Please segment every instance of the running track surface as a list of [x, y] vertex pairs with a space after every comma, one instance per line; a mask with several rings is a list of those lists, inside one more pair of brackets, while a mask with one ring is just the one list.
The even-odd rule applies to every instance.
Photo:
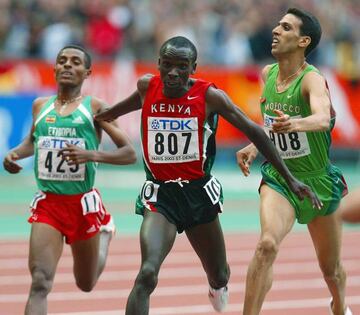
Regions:
[[[123, 315], [127, 297], [131, 288], [139, 267], [140, 259], [138, 237], [118, 237], [113, 240], [110, 247], [110, 254], [106, 268], [93, 292], [85, 293], [78, 290], [74, 284], [72, 272], [72, 259], [67, 245], [59, 264], [54, 287], [49, 296], [49, 314], [74, 315]], [[274, 281], [272, 289], [266, 298], [261, 315], [328, 315], [329, 295], [319, 269], [310, 238], [306, 232], [291, 233], [283, 243], [274, 268]], [[207, 315], [216, 314], [207, 300], [207, 282], [198, 259], [188, 243], [185, 236], [179, 235], [173, 250], [167, 258], [160, 272], [158, 286], [151, 298], [151, 315], [189, 315], [200, 314]], [[0, 315], [19, 315], [23, 313], [30, 281], [27, 266], [28, 245], [26, 241], [0, 241]], [[230, 302], [225, 313], [230, 315], [241, 314], [247, 266], [252, 256], [258, 236], [254, 234], [226, 234], [228, 257], [232, 271], [229, 286]], [[354, 314], [360, 314], [360, 252], [359, 248], [360, 232], [345, 231], [343, 241], [343, 262], [348, 274], [347, 287], [347, 301], [351, 306]]]

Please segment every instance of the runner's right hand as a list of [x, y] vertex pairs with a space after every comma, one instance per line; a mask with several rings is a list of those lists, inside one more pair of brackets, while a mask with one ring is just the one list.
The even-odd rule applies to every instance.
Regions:
[[103, 121], [112, 122], [115, 118], [114, 119], [113, 114], [110, 110], [110, 108], [107, 108], [105, 109], [99, 113], [98, 112], [95, 116], [94, 114], [94, 119], [97, 121]]
[[245, 176], [251, 175], [250, 174], [250, 167], [253, 161], [256, 158], [257, 154], [257, 150], [256, 148], [252, 143], [244, 148], [236, 152], [236, 156], [237, 162], [241, 170]]
[[3, 165], [4, 169], [10, 173], [14, 174], [19, 173], [22, 169], [22, 167], [18, 164], [15, 161], [19, 159], [19, 157], [17, 153], [15, 152], [11, 152], [4, 158], [3, 163]]
[[312, 204], [313, 208], [315, 208], [319, 210], [321, 210], [323, 206], [323, 204], [319, 198], [308, 185], [305, 184], [293, 177], [292, 177], [290, 181], [289, 180], [288, 185], [292, 192], [296, 194], [299, 199], [302, 200], [305, 198], [309, 198]]

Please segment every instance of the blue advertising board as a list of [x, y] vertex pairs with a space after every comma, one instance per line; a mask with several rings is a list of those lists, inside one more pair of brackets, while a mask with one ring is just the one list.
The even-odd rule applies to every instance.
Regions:
[[[2, 160], [8, 151], [19, 144], [28, 134], [30, 130], [32, 121], [32, 102], [38, 95], [28, 95], [0, 95], [0, 158]], [[23, 162], [20, 164], [27, 166], [30, 162]]]

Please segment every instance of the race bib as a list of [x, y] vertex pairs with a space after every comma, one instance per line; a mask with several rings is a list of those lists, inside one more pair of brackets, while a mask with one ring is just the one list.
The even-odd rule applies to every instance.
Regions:
[[101, 205], [101, 199], [99, 195], [96, 190], [94, 190], [84, 194], [81, 199], [81, 203], [83, 212], [83, 216], [91, 213], [96, 213], [100, 211], [102, 206]]
[[142, 202], [145, 204], [147, 203], [145, 202], [155, 202], [157, 201], [157, 197], [159, 186], [158, 184], [154, 183], [151, 181], [146, 181], [143, 186], [140, 193]]
[[[277, 149], [278, 152], [281, 158], [285, 159], [296, 158], [306, 156], [310, 154], [311, 152], [309, 144], [307, 137], [306, 132], [276, 133], [272, 131], [272, 125], [275, 120], [275, 117], [264, 114], [264, 130]], [[291, 118], [301, 118], [301, 116], [294, 116]]]
[[204, 188], [211, 201], [214, 205], [218, 203], [220, 201], [221, 193], [221, 185], [218, 180], [214, 177], [210, 177], [212, 178], [207, 182], [203, 188]]
[[194, 161], [200, 159], [199, 153], [198, 130], [198, 121], [196, 117], [186, 118], [148, 117], [148, 148], [149, 160], [153, 163], [180, 163]]
[[46, 180], [69, 181], [81, 181], [85, 179], [85, 164], [81, 164], [69, 166], [60, 154], [60, 149], [66, 148], [66, 143], [70, 143], [79, 147], [85, 150], [85, 140], [82, 138], [66, 138], [62, 137], [40, 136], [38, 142], [38, 178]]

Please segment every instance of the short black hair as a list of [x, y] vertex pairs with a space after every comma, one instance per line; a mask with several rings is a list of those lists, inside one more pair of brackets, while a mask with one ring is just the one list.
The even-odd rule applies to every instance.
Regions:
[[167, 46], [169, 45], [173, 46], [177, 48], [190, 48], [191, 52], [191, 56], [190, 57], [192, 62], [196, 62], [197, 58], [197, 50], [195, 46], [190, 40], [185, 37], [181, 36], [177, 36], [169, 39], [164, 42], [161, 47], [159, 53], [161, 55], [163, 54]]
[[86, 51], [84, 47], [77, 45], [67, 45], [63, 47], [59, 52], [56, 59], [57, 60], [59, 56], [62, 52], [63, 50], [68, 49], [74, 49], [79, 50], [83, 52], [85, 57], [84, 62], [86, 68], [89, 69], [90, 69], [92, 64], [92, 60], [90, 54]]
[[287, 10], [287, 14], [292, 14], [299, 18], [302, 22], [302, 25], [300, 27], [300, 36], [308, 36], [311, 38], [311, 42], [305, 51], [305, 56], [309, 55], [316, 47], [320, 41], [322, 33], [321, 25], [320, 25], [319, 21], [315, 16], [308, 12], [301, 9], [295, 8], [290, 8]]

